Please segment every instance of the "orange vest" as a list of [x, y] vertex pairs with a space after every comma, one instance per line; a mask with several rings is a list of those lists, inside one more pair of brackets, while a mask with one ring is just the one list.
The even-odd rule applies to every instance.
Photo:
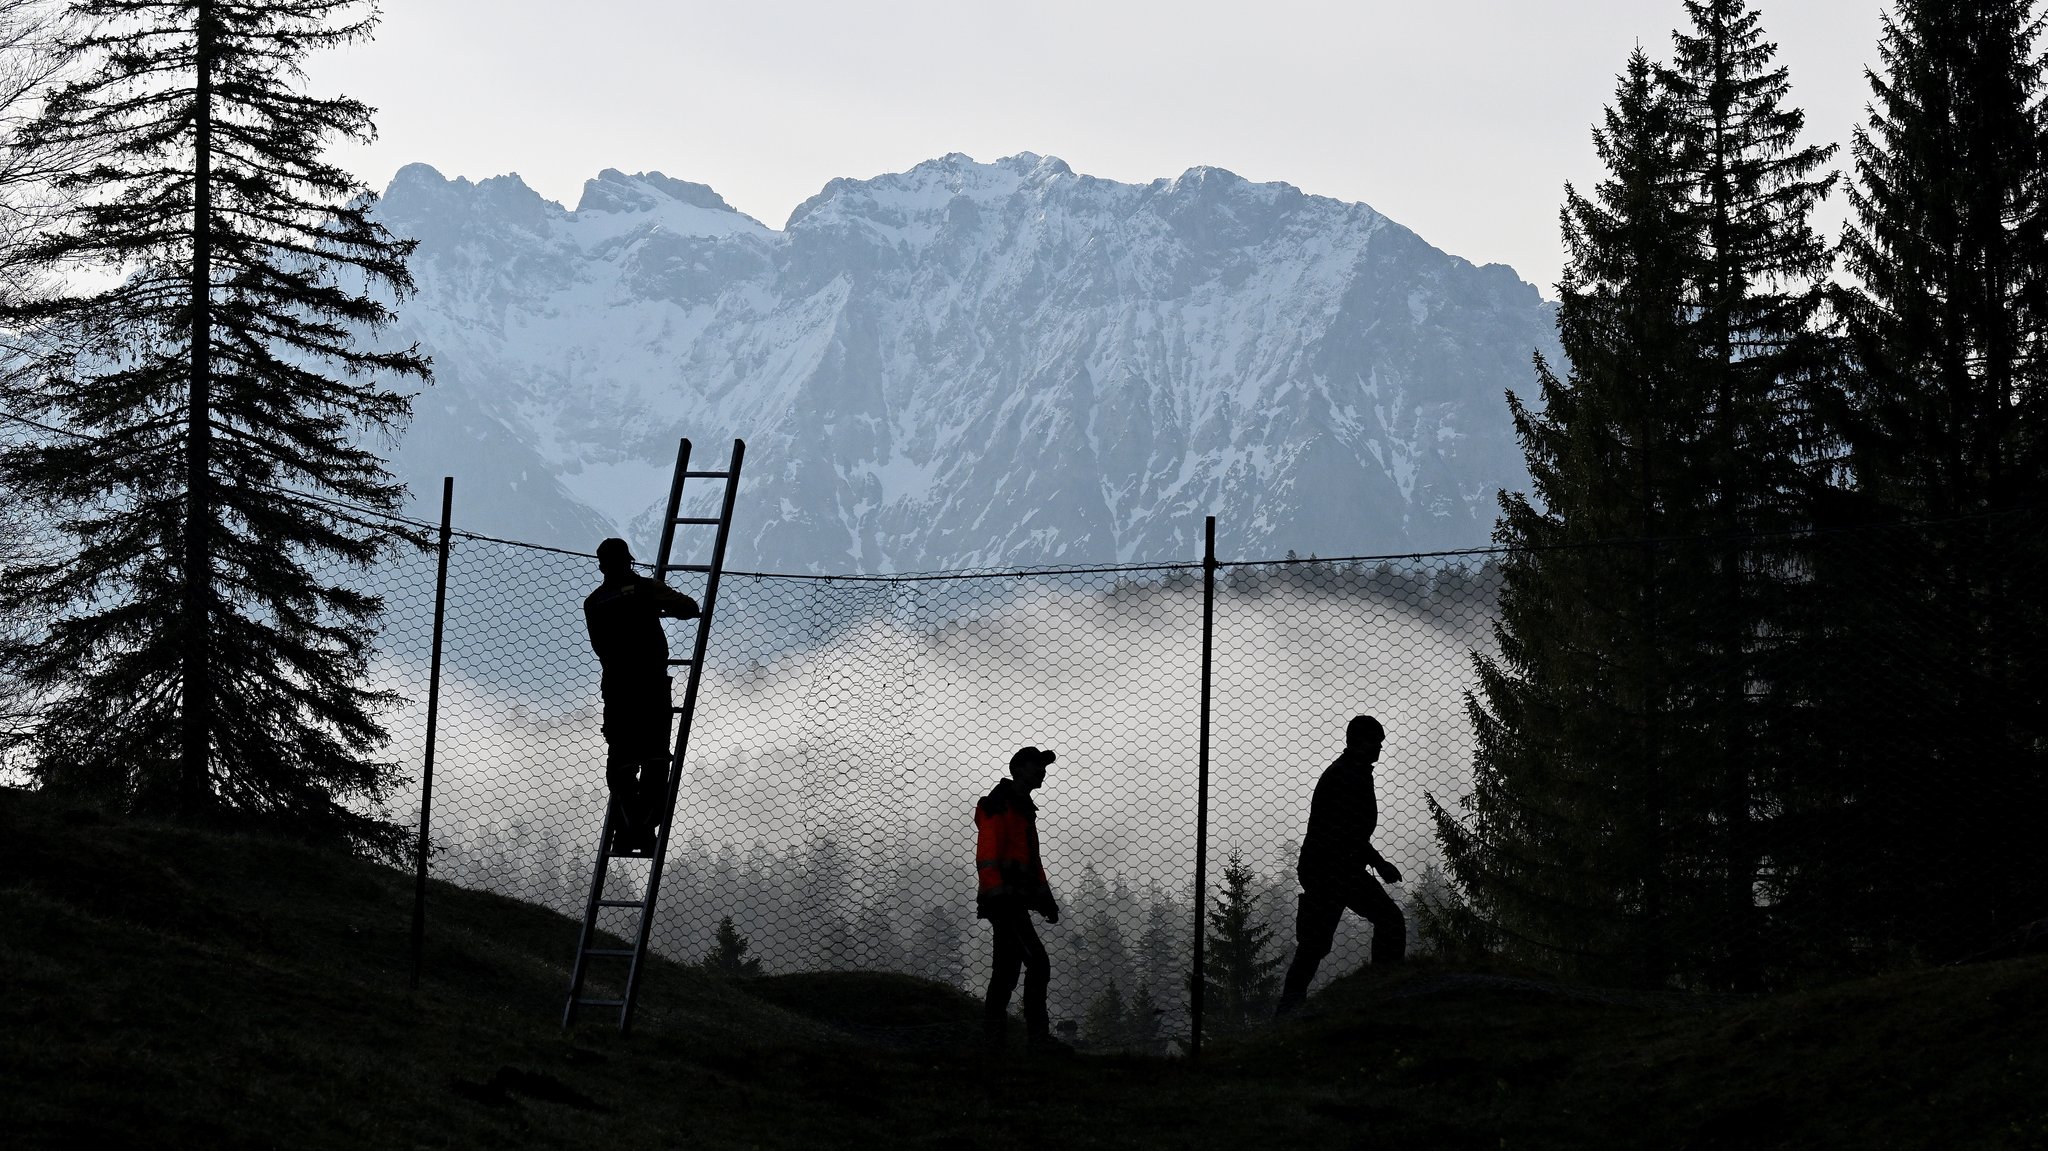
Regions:
[[977, 904], [984, 917], [992, 902], [1016, 902], [1026, 908], [1036, 908], [1051, 894], [1042, 863], [1035, 826], [1035, 806], [1026, 794], [1005, 780], [976, 805], [977, 846], [976, 855], [978, 883]]

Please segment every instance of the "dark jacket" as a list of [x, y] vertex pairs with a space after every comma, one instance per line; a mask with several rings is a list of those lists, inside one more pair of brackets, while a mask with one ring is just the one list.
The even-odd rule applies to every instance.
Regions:
[[601, 663], [607, 682], [615, 676], [634, 679], [666, 675], [669, 652], [666, 636], [659, 620], [663, 617], [689, 619], [700, 614], [694, 599], [644, 575], [628, 573], [608, 575], [600, 587], [588, 596], [583, 605], [590, 642]]
[[1315, 788], [1297, 871], [1306, 886], [1314, 877], [1351, 874], [1382, 862], [1382, 857], [1369, 841], [1377, 826], [1378, 814], [1372, 763], [1363, 762], [1348, 747], [1321, 776]]
[[975, 806], [977, 833], [977, 917], [990, 918], [992, 912], [1016, 906], [1050, 915], [1055, 905], [1041, 860], [1035, 819], [1036, 807], [1027, 792], [1006, 778]]

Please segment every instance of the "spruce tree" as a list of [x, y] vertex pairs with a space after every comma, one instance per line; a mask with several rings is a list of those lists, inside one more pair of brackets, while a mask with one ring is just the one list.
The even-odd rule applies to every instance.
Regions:
[[1766, 976], [1766, 928], [1757, 894], [1778, 899], [1788, 878], [1777, 865], [1784, 830], [1769, 823], [1788, 798], [1805, 792], [1812, 751], [1812, 693], [1802, 646], [1813, 625], [1809, 560], [1798, 533], [1812, 526], [1814, 498], [1826, 473], [1825, 431], [1812, 406], [1830, 364], [1830, 347], [1817, 321], [1832, 255], [1809, 219], [1835, 178], [1823, 170], [1835, 147], [1800, 143], [1805, 114], [1788, 103], [1790, 80], [1747, 0], [1686, 0], [1691, 28], [1674, 34], [1674, 60], [1659, 76], [1675, 104], [1699, 255], [1690, 294], [1692, 339], [1699, 352], [1708, 531], [1725, 542], [1701, 557], [1712, 578], [1701, 588], [1703, 608], [1716, 617], [1707, 653], [1717, 665], [1707, 683], [1699, 735], [1714, 746], [1720, 761], [1707, 788], [1703, 870], [1716, 891], [1709, 917], [1720, 942], [1708, 977], [1722, 986], [1757, 988]]
[[1811, 402], [1830, 359], [1816, 320], [1828, 252], [1807, 222], [1832, 177], [1814, 175], [1830, 150], [1798, 144], [1803, 116], [1783, 103], [1789, 84], [1754, 14], [1739, 0], [1695, 0], [1669, 68], [1633, 56], [1595, 142], [1608, 175], [1589, 200], [1568, 189], [1563, 217], [1569, 258], [1557, 322], [1571, 371], [1563, 381], [1540, 358], [1541, 414], [1510, 400], [1537, 498], [1506, 494], [1495, 540], [1504, 545], [1498, 658], [1477, 658], [1479, 691], [1468, 703], [1478, 740], [1469, 824], [1433, 809], [1450, 868], [1497, 943], [1560, 967], [1599, 977], [1753, 987], [1766, 976], [1764, 921], [1755, 893], [1781, 883], [1770, 818], [1802, 781], [1814, 687], [1794, 657], [1812, 605], [1792, 533], [1809, 523], [1819, 461]]
[[1902, 0], [1882, 24], [1881, 73], [1867, 73], [1875, 101], [1853, 139], [1852, 219], [1842, 241], [1843, 260], [1858, 286], [1839, 295], [1856, 366], [1844, 379], [1855, 486], [1873, 503], [1900, 518], [1939, 519], [2037, 506], [2048, 480], [2048, 445], [2042, 442], [2044, 356], [2039, 347], [2048, 311], [2048, 191], [2040, 175], [2048, 160], [2040, 20], [2027, 0]]
[[905, 951], [895, 926], [893, 909], [890, 903], [879, 897], [864, 902], [857, 914], [855, 933], [857, 944], [855, 968], [866, 970], [901, 971], [909, 966], [911, 957]]
[[1141, 984], [1126, 1006], [1125, 1017], [1125, 1044], [1140, 1053], [1156, 1053], [1161, 1046], [1160, 1032], [1164, 1010], [1154, 998], [1149, 984]]
[[752, 977], [761, 975], [761, 960], [748, 954], [750, 943], [746, 937], [738, 931], [730, 915], [721, 917], [712, 945], [698, 963], [700, 969], [713, 974], [734, 978]]
[[371, 136], [370, 108], [300, 91], [307, 54], [368, 37], [375, 14], [356, 0], [79, 0], [71, 6], [84, 31], [70, 46], [76, 77], [55, 91], [24, 138], [31, 147], [91, 146], [97, 159], [57, 182], [77, 203], [34, 253], [49, 264], [111, 274], [112, 286], [75, 288], [13, 307], [5, 320], [34, 335], [32, 371], [8, 384], [7, 407], [74, 432], [0, 450], [0, 476], [17, 491], [62, 511], [68, 554], [18, 571], [3, 597], [48, 621], [41, 644], [7, 653], [26, 681], [54, 697], [34, 737], [35, 772], [45, 786], [91, 791], [139, 810], [250, 814], [303, 835], [396, 854], [406, 832], [375, 814], [397, 771], [374, 757], [385, 736], [377, 712], [394, 699], [366, 688], [363, 677], [379, 601], [344, 580], [400, 542], [379, 515], [397, 508], [403, 491], [358, 437], [394, 434], [410, 405], [388, 382], [425, 379], [428, 364], [415, 350], [366, 343], [410, 285], [404, 244], [370, 218], [372, 197], [347, 173], [320, 158], [328, 143]]
[[913, 968], [919, 975], [959, 988], [965, 988], [965, 966], [962, 956], [964, 936], [957, 912], [941, 904], [930, 904], [919, 919], [911, 957]]
[[1233, 849], [1223, 871], [1223, 886], [1207, 913], [1209, 932], [1203, 962], [1206, 988], [1205, 1025], [1218, 1034], [1233, 1032], [1269, 1015], [1278, 992], [1281, 956], [1268, 954], [1274, 930], [1257, 916], [1254, 888], [1256, 877], [1239, 852]]
[[1687, 291], [1695, 264], [1693, 207], [1684, 191], [1685, 139], [1649, 59], [1639, 49], [1630, 59], [1593, 141], [1607, 174], [1588, 197], [1568, 186], [1561, 219], [1569, 259], [1559, 291], [1558, 333], [1571, 370], [1563, 377], [1539, 354], [1540, 411], [1507, 397], [1532, 480], [1532, 493], [1504, 492], [1494, 540], [1503, 547], [1496, 656], [1474, 655], [1479, 689], [1466, 700], [1477, 738], [1473, 791], [1463, 799], [1469, 823], [1430, 802], [1449, 868], [1497, 943], [1529, 959], [1586, 976], [1660, 982], [1676, 961], [1662, 931], [1685, 907], [1683, 813], [1700, 802], [1689, 780], [1703, 765], [1673, 762], [1686, 746], [1669, 712], [1683, 666], [1670, 654], [1689, 646], [1694, 556], [1649, 542], [1694, 529], [1702, 464], [1687, 447], [1700, 438], [1693, 348], [1687, 337]]
[[1155, 888], [1147, 892], [1144, 907], [1143, 926], [1133, 960], [1139, 985], [1171, 988], [1185, 982], [1183, 965], [1190, 946], [1185, 929], [1187, 908], [1175, 902], [1164, 890]]
[[1852, 218], [1841, 247], [1856, 286], [1839, 293], [1852, 362], [1840, 392], [1853, 499], [1845, 514], [1865, 531], [1845, 535], [1824, 559], [1826, 576], [1849, 600], [1834, 652], [1838, 801], [1826, 812], [1825, 839], [1849, 849], [1808, 862], [1820, 876], [1811, 899], [1850, 917], [1864, 938], [1939, 956], [1966, 952], [2048, 909], [2048, 862], [2033, 818], [2048, 802], [2043, 651], [2048, 645], [2039, 595], [2048, 489], [2048, 151], [2040, 20], [2028, 0], [1900, 0], [1884, 20], [1867, 121], [1853, 136]]
[[1072, 925], [1061, 934], [1066, 953], [1058, 962], [1063, 982], [1079, 990], [1077, 998], [1087, 1002], [1105, 986], [1131, 987], [1139, 980], [1116, 913], [1118, 900], [1093, 864], [1087, 864], [1070, 895], [1064, 899], [1063, 922]]
[[799, 966], [829, 970], [861, 970], [863, 957], [871, 951], [846, 908], [854, 906], [856, 915], [873, 908], [872, 902], [864, 907], [855, 905], [855, 861], [833, 832], [827, 831], [818, 833], [804, 849], [799, 873], [802, 877], [798, 902], [801, 916], [816, 926], [805, 942], [810, 954], [799, 959]]
[[1083, 1033], [1090, 1047], [1100, 1049], [1120, 1047], [1128, 1042], [1128, 1023], [1126, 1002], [1116, 982], [1111, 979], [1088, 1004], [1083, 1021]]

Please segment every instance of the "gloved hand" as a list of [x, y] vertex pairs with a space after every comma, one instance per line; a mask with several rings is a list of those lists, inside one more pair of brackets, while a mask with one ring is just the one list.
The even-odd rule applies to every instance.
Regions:
[[1060, 917], [1060, 913], [1056, 903], [1051, 897], [1047, 896], [1041, 913], [1045, 921], [1049, 924], [1058, 924]]
[[1376, 863], [1376, 867], [1383, 879], [1389, 883], [1402, 883], [1402, 875], [1398, 868], [1389, 861], [1382, 859]]

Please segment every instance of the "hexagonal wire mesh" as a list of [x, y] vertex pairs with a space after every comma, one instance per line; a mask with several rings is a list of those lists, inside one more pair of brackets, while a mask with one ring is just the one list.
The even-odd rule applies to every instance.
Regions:
[[[1050, 1006], [1057, 1019], [1131, 1019], [1131, 1002], [1152, 1004], [1133, 1044], [1159, 1046], [1189, 1027], [1203, 586], [1198, 564], [881, 578], [724, 573], [651, 942], [661, 953], [691, 961], [708, 952], [722, 918], [730, 917], [766, 970], [860, 969], [914, 972], [977, 992], [987, 978], [988, 944], [974, 917], [974, 808], [1024, 743], [1060, 754], [1040, 795], [1042, 844], [1064, 919], [1043, 931], [1055, 964]], [[1455, 787], [1467, 739], [1458, 709], [1469, 644], [1487, 642], [1484, 586], [1443, 593], [1435, 570], [1468, 571], [1474, 559], [1406, 563], [1226, 565], [1219, 571], [1213, 720], [1210, 889], [1233, 851], [1248, 863], [1275, 957], [1291, 946], [1292, 862], [1316, 777], [1342, 746], [1345, 719], [1375, 709], [1392, 732], [1379, 844], [1417, 874], [1434, 855], [1420, 791]], [[459, 534], [451, 552], [431, 839], [433, 876], [581, 915], [606, 800], [597, 666], [585, 636], [579, 603], [599, 577], [587, 556]], [[415, 701], [425, 697], [432, 599], [416, 560], [391, 569], [378, 682]], [[395, 758], [419, 763], [425, 727], [412, 711], [391, 716]], [[1323, 979], [1357, 966], [1370, 929], [1347, 922]], [[637, 897], [646, 864], [614, 860], [610, 897]], [[672, 649], [684, 652], [694, 625], [670, 623]], [[613, 910], [600, 926], [624, 932], [632, 911]], [[701, 597], [702, 574], [671, 582]], [[391, 797], [395, 811], [417, 801], [417, 792]]]
[[[988, 939], [974, 919], [973, 808], [1024, 743], [1059, 752], [1040, 799], [1043, 851], [1064, 919], [1042, 931], [1053, 959], [1052, 1014], [1085, 1022], [1083, 1037], [1157, 1049], [1186, 1032], [1193, 927], [1202, 608], [1199, 564], [884, 578], [724, 574], [652, 940], [659, 952], [687, 961], [702, 957], [729, 916], [766, 972], [855, 968], [915, 972], [977, 992], [987, 977]], [[1454, 812], [1474, 786], [1473, 657], [1495, 652], [1503, 552], [1219, 565], [1216, 589], [1207, 880], [1212, 909], [1233, 863], [1256, 922], [1272, 929], [1264, 958], [1283, 962], [1293, 943], [1294, 859], [1317, 778], [1341, 748], [1350, 715], [1376, 713], [1387, 729], [1374, 843], [1407, 874], [1396, 898], [1411, 902], [1448, 890], [1426, 796]], [[451, 556], [432, 842], [434, 876], [581, 914], [605, 801], [598, 676], [578, 608], [599, 577], [587, 556], [464, 535]], [[1937, 612], [1940, 600], [1894, 579], [1873, 647], [1832, 656], [1867, 679], [1850, 688], [1879, 710], [1918, 708], [1938, 735], [1922, 755], [1963, 769], [2003, 753], [1982, 727], [1953, 731], [1974, 685], [1928, 703], [1915, 660], [1969, 630]], [[388, 608], [376, 678], [411, 701], [426, 696], [432, 556], [384, 568]], [[1837, 811], [1922, 812], [1945, 791], [1907, 766], [1883, 779], [1911, 786], [1882, 808], [1850, 787], [1810, 801], [1784, 788], [1753, 808], [1817, 845], [1848, 842], [1802, 828]], [[1882, 582], [1893, 577], [1877, 560], [1909, 552], [1933, 532], [1828, 536], [1801, 561]], [[1825, 890], [1867, 893], [1875, 924], [1903, 878], [1882, 847], [1854, 855], [1870, 868]], [[1370, 928], [1346, 915], [1320, 981], [1363, 963]], [[2042, 547], [2039, 521], [1977, 529], [1977, 548]], [[415, 708], [390, 717], [397, 761], [418, 764], [424, 727]], [[1809, 860], [1760, 860], [1770, 883], [1840, 865], [1825, 851]], [[1810, 926], [1835, 912], [1765, 890], [1744, 905], [1781, 900]], [[1704, 918], [1654, 928], [1701, 937], [1728, 932], [1728, 922]], [[1997, 814], [1973, 802], [1955, 816], [1963, 840]], [[615, 861], [613, 897], [636, 897], [644, 876]], [[1901, 829], [1874, 825], [1834, 833], [1891, 842]], [[1617, 563], [1643, 545], [1621, 542], [1593, 559]], [[1213, 998], [1206, 1030], [1230, 1029]], [[671, 625], [672, 646], [683, 650], [690, 625]], [[1852, 945], [1869, 930], [1835, 931]]]

